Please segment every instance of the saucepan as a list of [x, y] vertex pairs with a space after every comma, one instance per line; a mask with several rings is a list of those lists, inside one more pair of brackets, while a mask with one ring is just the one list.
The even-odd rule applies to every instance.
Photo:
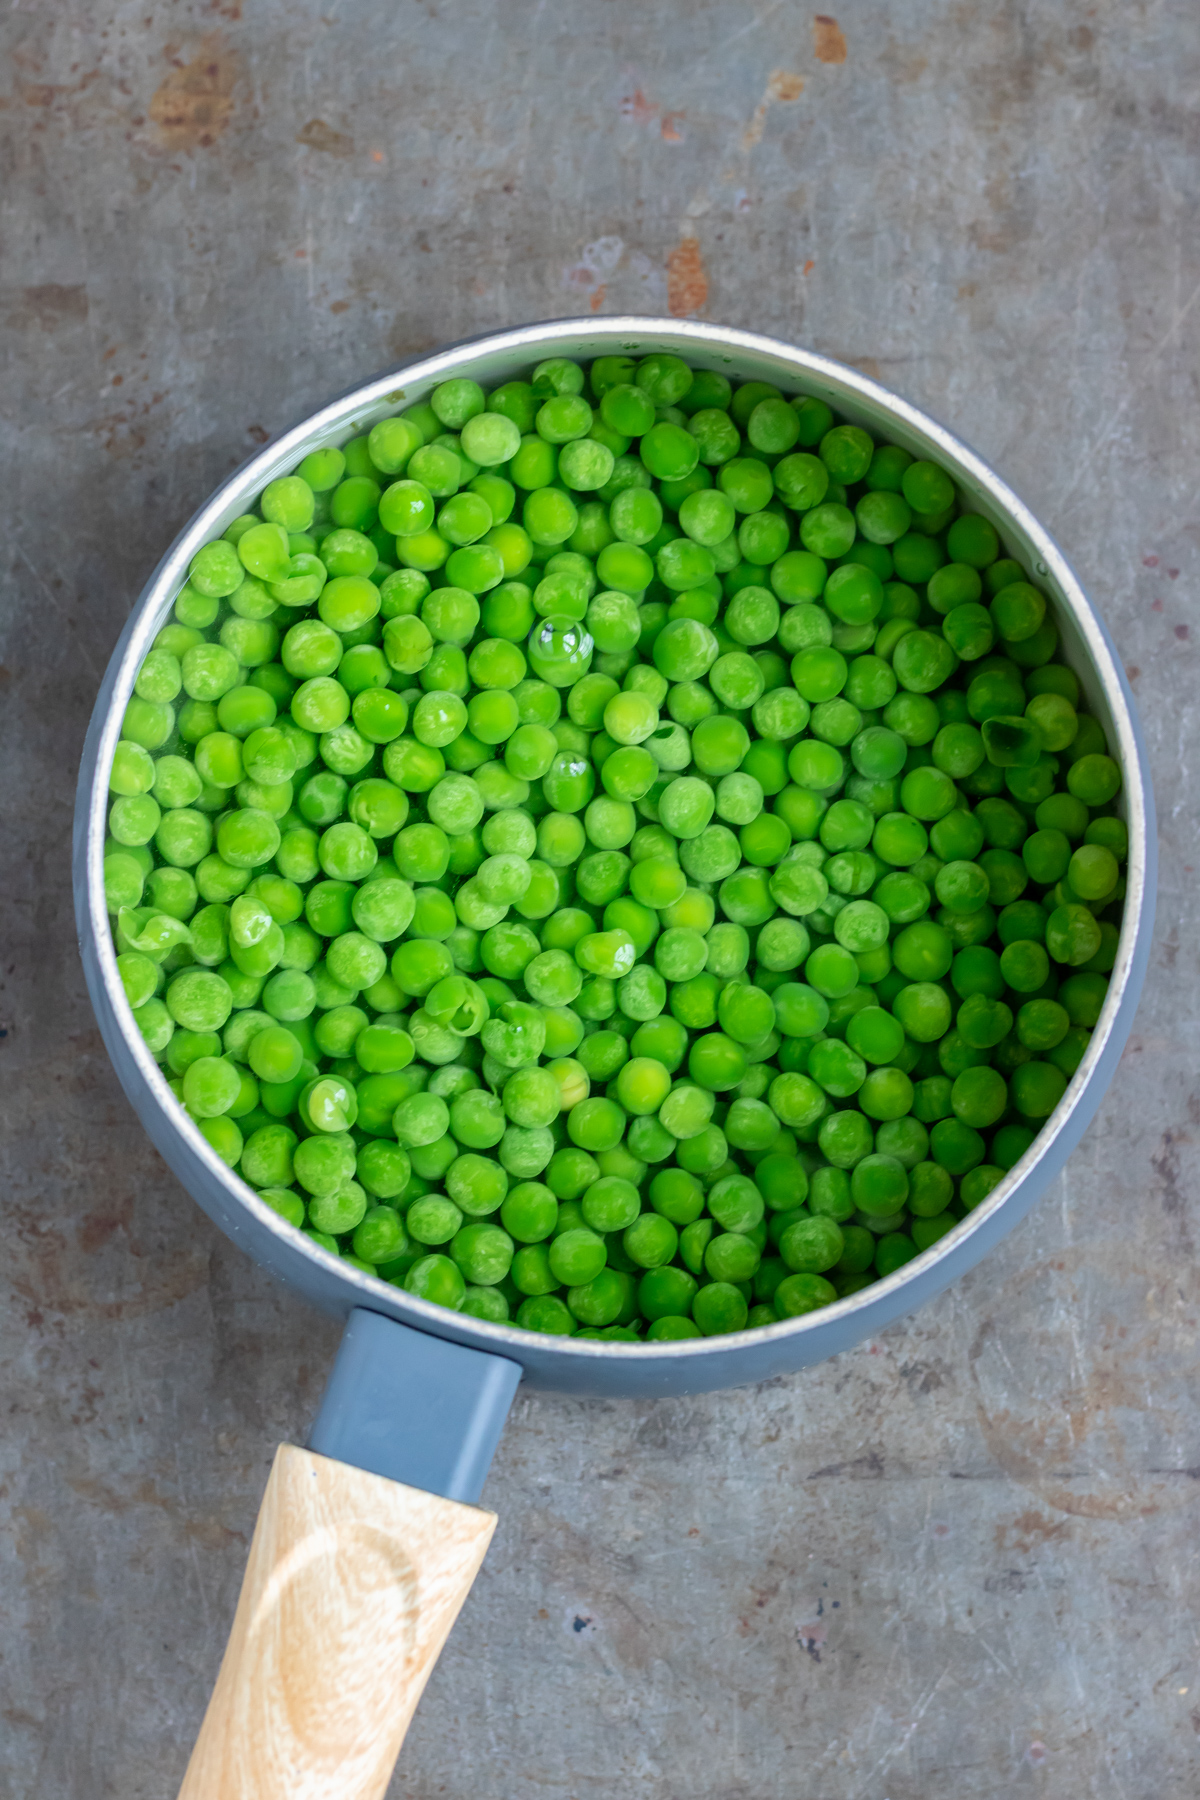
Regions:
[[[82, 757], [75, 821], [74, 878], [78, 935], [88, 987], [103, 1037], [125, 1091], [162, 1157], [212, 1220], [253, 1258], [323, 1311], [348, 1323], [307, 1448], [280, 1447], [260, 1513], [228, 1647], [182, 1790], [190, 1800], [295, 1800], [306, 1795], [381, 1796], [420, 1693], [487, 1548], [496, 1519], [477, 1502], [518, 1381], [582, 1396], [666, 1397], [758, 1382], [841, 1353], [924, 1302], [977, 1263], [1030, 1209], [1077, 1144], [1113, 1074], [1129, 1032], [1149, 955], [1156, 878], [1153, 803], [1145, 752], [1124, 672], [1105, 628], [1055, 542], [1022, 501], [977, 455], [930, 417], [859, 372], [782, 341], [703, 323], [630, 317], [536, 324], [476, 338], [388, 371], [335, 399], [260, 450], [203, 504], [162, 559], [127, 621], [101, 685]], [[124, 998], [107, 919], [102, 865], [110, 764], [136, 674], [186, 577], [191, 557], [314, 448], [341, 443], [424, 396], [453, 373], [497, 385], [552, 354], [576, 359], [668, 349], [695, 365], [821, 397], [846, 419], [950, 470], [966, 507], [982, 514], [1055, 603], [1062, 647], [1122, 769], [1129, 842], [1125, 912], [1106, 1001], [1082, 1063], [1034, 1143], [985, 1200], [938, 1243], [886, 1279], [814, 1313], [732, 1336], [633, 1344], [540, 1335], [446, 1311], [330, 1256], [282, 1220], [220, 1159], [174, 1100]]]

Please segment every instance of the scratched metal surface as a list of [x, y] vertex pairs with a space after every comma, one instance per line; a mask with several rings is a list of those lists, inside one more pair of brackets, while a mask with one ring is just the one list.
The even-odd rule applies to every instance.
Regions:
[[1200, 1781], [1196, 1212], [1197, 915], [1195, 786], [1200, 306], [1200, 53], [1190, 1], [844, 0], [834, 23], [790, 3], [476, 0], [179, 5], [16, 1], [0, 27], [0, 316], [5, 362], [3, 992], [4, 1249], [0, 1264], [0, 1792], [6, 1800], [145, 1800], [174, 1792], [220, 1653], [258, 1498], [275, 1441], [305, 1432], [334, 1336], [219, 1240], [148, 1148], [102, 1056], [71, 945], [67, 839], [75, 763], [94, 687], [133, 594], [182, 518], [249, 447], [338, 388], [412, 350], [509, 321], [604, 309], [690, 312], [796, 338], [863, 367], [952, 423], [1012, 480], [1056, 531], [1105, 613], [1137, 688], [1156, 765], [1164, 857], [1158, 945], [1137, 1032], [1107, 1103], [1057, 1189], [975, 1276], [876, 1342], [808, 1374], [751, 1391], [651, 1406], [521, 1399], [488, 1488], [502, 1526], [406, 1745], [393, 1795], [568, 1800], [617, 1789], [663, 1800], [985, 1800], [1016, 1794], [1190, 1800]]

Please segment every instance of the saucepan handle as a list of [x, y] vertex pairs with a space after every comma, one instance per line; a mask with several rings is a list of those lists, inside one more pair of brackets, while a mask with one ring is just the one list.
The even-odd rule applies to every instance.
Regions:
[[361, 1309], [352, 1315], [308, 1449], [279, 1447], [259, 1513], [232, 1630], [212, 1697], [180, 1791], [182, 1800], [375, 1800], [384, 1793], [421, 1692], [486, 1553], [497, 1517], [474, 1504], [522, 1371], [512, 1362], [444, 1342]]

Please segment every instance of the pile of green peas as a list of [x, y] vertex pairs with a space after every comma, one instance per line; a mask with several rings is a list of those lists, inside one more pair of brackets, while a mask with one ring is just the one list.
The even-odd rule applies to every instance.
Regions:
[[838, 419], [823, 401], [652, 354], [545, 362], [489, 392], [463, 376], [341, 446], [317, 448], [192, 560], [189, 578], [140, 670], [113, 761], [105, 878], [118, 966], [133, 1016], [183, 1109], [262, 1200], [329, 1253], [431, 1302], [535, 1331], [638, 1342], [743, 1331], [813, 1311], [890, 1274], [955, 1228], [1029, 1148], [1084, 1055], [1116, 955], [1127, 849], [1118, 766], [1065, 663], [1048, 601], [941, 469]]

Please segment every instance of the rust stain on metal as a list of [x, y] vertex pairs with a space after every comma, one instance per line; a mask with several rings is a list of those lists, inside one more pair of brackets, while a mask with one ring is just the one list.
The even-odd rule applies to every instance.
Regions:
[[115, 1203], [99, 1207], [84, 1215], [80, 1223], [79, 1240], [81, 1250], [86, 1254], [93, 1254], [105, 1245], [118, 1230], [130, 1233], [133, 1222], [133, 1196], [127, 1193], [123, 1198]]
[[694, 237], [685, 237], [669, 255], [667, 265], [668, 287], [668, 307], [672, 317], [683, 317], [695, 313], [706, 305], [709, 289], [708, 277], [702, 257], [699, 241]]
[[674, 144], [684, 140], [679, 127], [686, 115], [683, 109], [667, 109], [660, 102], [650, 99], [641, 87], [637, 86], [622, 97], [619, 108], [621, 116], [638, 125], [646, 125], [659, 122], [661, 139]]
[[233, 92], [239, 73], [239, 58], [222, 34], [216, 32], [203, 39], [198, 53], [191, 61], [172, 69], [153, 96], [148, 109], [150, 119], [158, 127], [167, 149], [178, 152], [211, 147], [228, 126], [234, 110]]
[[835, 18], [828, 15], [815, 15], [813, 23], [814, 55], [818, 61], [827, 64], [843, 64], [847, 59], [847, 47], [844, 35]]
[[928, 67], [928, 57], [912, 47], [893, 44], [886, 46], [882, 53], [881, 59], [884, 69], [896, 85], [910, 85], [918, 81]]
[[29, 286], [9, 291], [5, 298], [5, 322], [18, 330], [35, 325], [47, 333], [63, 327], [87, 322], [89, 306], [87, 287], [81, 284], [49, 283]]
[[[332, 128], [323, 120], [315, 118], [307, 122], [296, 136], [297, 143], [314, 150], [342, 159], [348, 159], [353, 155], [355, 146], [353, 138]], [[382, 153], [375, 153], [375, 160], [382, 161]]]
[[[36, 108], [51, 108], [61, 101], [70, 100], [86, 92], [100, 77], [100, 69], [88, 71], [79, 81], [70, 84], [28, 83], [18, 80], [15, 89], [25, 105]], [[14, 53], [12, 60], [20, 65], [29, 66], [18, 54]]]
[[619, 109], [623, 117], [632, 119], [635, 123], [642, 124], [650, 122], [658, 116], [658, 107], [648, 99], [639, 85], [632, 92], [623, 97]]
[[[1150, 1267], [1124, 1268], [1081, 1359], [1075, 1351], [1071, 1320], [1079, 1316], [1081, 1290], [1110, 1278], [1096, 1249], [1076, 1248], [1023, 1270], [1004, 1287], [1002, 1307], [982, 1323], [969, 1354], [979, 1428], [987, 1448], [1007, 1477], [1031, 1491], [1043, 1505], [1060, 1513], [1115, 1522], [1131, 1521], [1191, 1505], [1199, 1492], [1196, 1471], [1173, 1445], [1183, 1398], [1179, 1385], [1147, 1373], [1162, 1369], [1190, 1338], [1190, 1287], [1175, 1276], [1163, 1285]], [[1012, 1390], [1009, 1375], [1018, 1341], [1025, 1378], [1024, 1393]], [[1145, 1297], [1143, 1320], [1128, 1311], [1128, 1278]], [[1147, 1465], [1141, 1443], [1146, 1436], [1163, 1442], [1159, 1460]]]
[[245, 1533], [211, 1518], [195, 1518], [183, 1509], [178, 1499], [164, 1492], [153, 1478], [144, 1477], [130, 1491], [122, 1492], [118, 1488], [95, 1477], [67, 1477], [67, 1486], [88, 1505], [110, 1516], [117, 1517], [149, 1508], [162, 1512], [182, 1537], [208, 1549], [221, 1550], [235, 1544], [246, 1544]]
[[[48, 1225], [34, 1207], [17, 1203], [9, 1213], [10, 1260], [8, 1273], [13, 1292], [39, 1315], [39, 1324], [49, 1317], [59, 1326], [63, 1322], [124, 1321], [142, 1318], [178, 1303], [204, 1285], [209, 1273], [207, 1256], [197, 1247], [184, 1248], [164, 1256], [150, 1253], [136, 1232], [132, 1203], [119, 1200], [82, 1216], [75, 1231]], [[112, 1248], [115, 1262], [102, 1254]]]
[[1010, 1521], [997, 1523], [994, 1532], [996, 1545], [1000, 1551], [1011, 1547], [1025, 1555], [1040, 1544], [1062, 1537], [1069, 1529], [1069, 1520], [1053, 1521], [1034, 1509], [1027, 1509]]
[[793, 102], [799, 98], [804, 89], [804, 78], [795, 73], [784, 69], [775, 69], [770, 74], [767, 85], [767, 93], [772, 101], [784, 103]]
[[761, 140], [770, 103], [764, 98], [759, 104], [742, 138], [742, 147], [745, 152], [754, 148]]
[[774, 103], [792, 103], [799, 98], [804, 88], [804, 78], [791, 71], [777, 68], [771, 71], [762, 97], [742, 138], [742, 151], [750, 151], [761, 141], [770, 107]]

